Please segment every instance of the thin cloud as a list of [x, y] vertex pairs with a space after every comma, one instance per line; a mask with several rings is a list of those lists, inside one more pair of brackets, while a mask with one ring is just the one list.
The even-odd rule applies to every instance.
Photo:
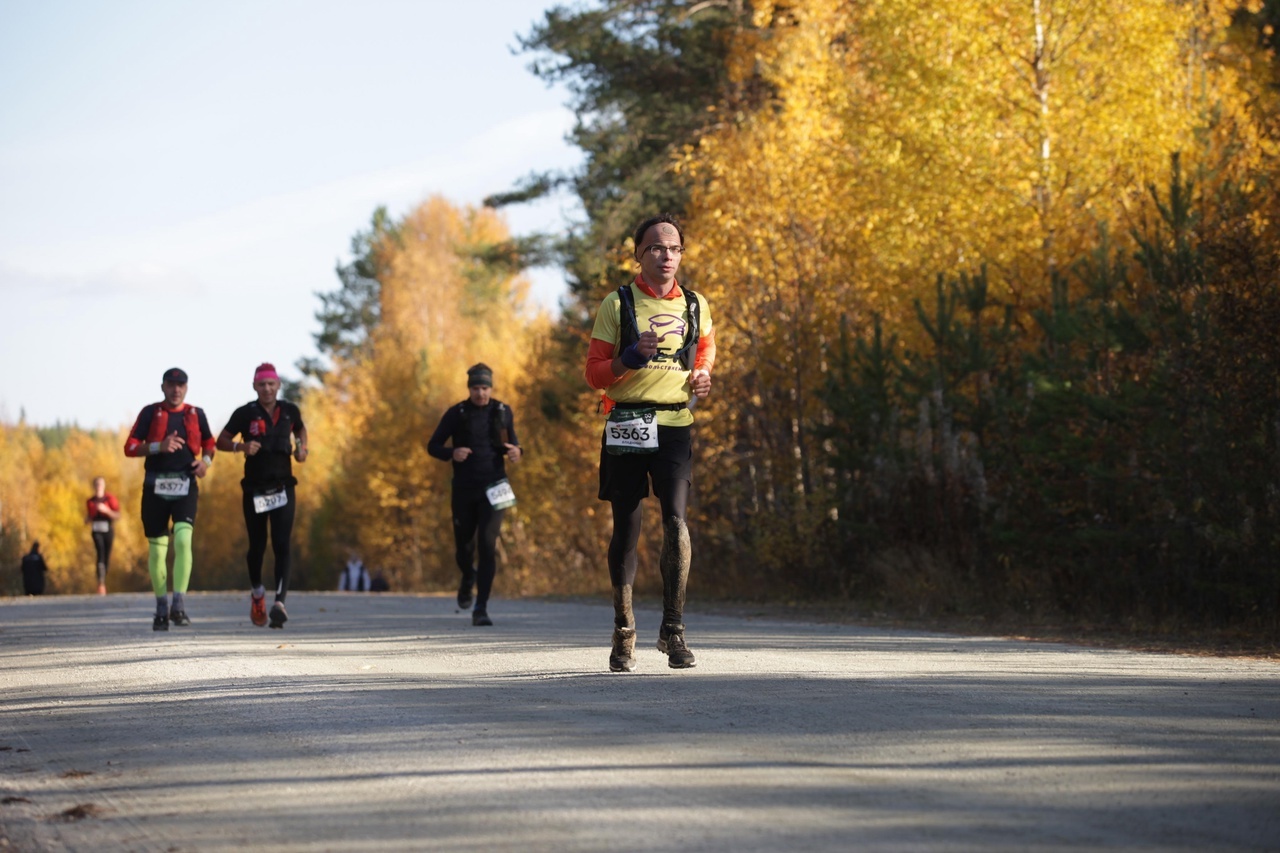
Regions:
[[145, 297], [165, 294], [177, 287], [190, 294], [198, 296], [206, 292], [205, 284], [187, 270], [162, 264], [144, 261], [80, 274], [44, 273], [0, 262], [0, 294], [10, 297], [21, 295], [34, 302], [50, 302], [115, 299], [121, 297]]
[[[303, 190], [258, 198], [211, 214], [125, 236], [93, 237], [73, 243], [10, 249], [18, 254], [18, 268], [39, 268], [57, 271], [47, 280], [73, 284], [144, 287], [153, 278], [221, 258], [275, 244], [287, 246], [321, 233], [341, 235], [325, 257], [344, 249], [354, 224], [363, 224], [376, 207], [383, 204], [396, 211], [408, 208], [436, 192], [456, 201], [478, 203], [479, 198], [508, 185], [527, 171], [529, 162], [551, 162], [565, 151], [562, 139], [573, 117], [564, 110], [550, 110], [511, 118], [418, 161], [394, 168], [352, 175]], [[85, 259], [106, 260], [114, 269], [130, 271], [128, 275], [84, 272]]]

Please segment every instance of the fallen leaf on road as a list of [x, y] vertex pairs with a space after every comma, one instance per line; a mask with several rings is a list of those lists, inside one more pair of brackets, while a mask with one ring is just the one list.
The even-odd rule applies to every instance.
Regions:
[[65, 810], [53, 818], [53, 820], [70, 821], [76, 821], [99, 816], [105, 811], [100, 807], [91, 803], [75, 805]]

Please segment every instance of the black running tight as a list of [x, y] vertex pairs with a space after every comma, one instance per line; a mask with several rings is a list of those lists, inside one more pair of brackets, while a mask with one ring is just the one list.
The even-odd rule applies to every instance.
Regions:
[[496, 547], [505, 510], [493, 509], [483, 488], [453, 488], [452, 495], [452, 516], [456, 547], [455, 556], [458, 567], [464, 573], [471, 571], [476, 559], [476, 594], [474, 610], [485, 613], [496, 573]]
[[[634, 584], [637, 568], [637, 549], [642, 523], [642, 498], [627, 499], [610, 501], [613, 518], [613, 531], [608, 550], [608, 565], [611, 582], [614, 587]], [[690, 482], [682, 479], [672, 479], [653, 483], [653, 490], [660, 503], [662, 520], [674, 516], [685, 520]]]
[[262, 585], [262, 571], [268, 537], [268, 525], [274, 560], [275, 599], [284, 603], [287, 593], [291, 561], [290, 541], [296, 506], [294, 487], [286, 487], [288, 500], [285, 505], [265, 513], [255, 513], [252, 493], [245, 491], [242, 506], [249, 542], [247, 565], [251, 586], [256, 588]]
[[114, 535], [113, 531], [108, 530], [104, 532], [93, 532], [92, 537], [96, 552], [97, 581], [99, 585], [104, 585], [108, 570]]

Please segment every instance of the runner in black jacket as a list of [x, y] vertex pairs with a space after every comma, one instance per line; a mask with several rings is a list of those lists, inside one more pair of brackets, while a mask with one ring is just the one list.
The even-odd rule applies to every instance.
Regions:
[[[467, 370], [469, 398], [447, 409], [428, 444], [428, 452], [435, 458], [453, 463], [452, 498], [452, 518], [455, 536], [457, 564], [462, 576], [457, 596], [458, 607], [465, 610], [472, 606], [474, 586], [475, 592], [472, 625], [493, 625], [487, 613], [487, 605], [496, 571], [496, 544], [504, 511], [516, 502], [506, 478], [505, 461], [519, 461], [522, 456], [510, 407], [492, 397], [492, 370], [481, 362]], [[478, 565], [473, 565], [477, 540], [479, 545]]]
[[47, 565], [39, 551], [40, 545], [37, 540], [32, 546], [28, 554], [24, 556], [21, 563], [24, 591], [26, 595], [42, 595], [45, 587], [45, 576], [47, 572]]

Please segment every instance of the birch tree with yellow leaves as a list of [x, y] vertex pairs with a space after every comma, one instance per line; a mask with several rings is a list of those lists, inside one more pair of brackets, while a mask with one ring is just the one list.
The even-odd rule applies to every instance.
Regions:
[[1033, 0], [1013, 5], [963, 1], [942, 6], [891, 0], [852, 4], [830, 0], [754, 3], [752, 25], [738, 33], [730, 73], [740, 78], [761, 74], [775, 95], [769, 108], [725, 117], [719, 128], [686, 147], [679, 168], [692, 179], [690, 271], [718, 309], [723, 394], [714, 408], [734, 436], [725, 456], [754, 508], [799, 507], [782, 521], [805, 539], [804, 507], [824, 479], [813, 428], [830, 417], [815, 393], [825, 372], [824, 354], [837, 338], [842, 321], [864, 332], [878, 315], [901, 345], [924, 341], [914, 305], [931, 300], [936, 276], [987, 266], [989, 299], [1012, 310], [1018, 325], [1050, 301], [1053, 277], [1085, 252], [1108, 222], [1122, 244], [1133, 247], [1128, 231], [1152, 211], [1147, 186], [1167, 183], [1170, 153], [1194, 150], [1214, 108], [1205, 92], [1245, 124], [1230, 67], [1214, 59], [1207, 46], [1221, 43], [1227, 4], [1180, 4], [1159, 0]]
[[428, 456], [426, 444], [445, 408], [465, 396], [465, 368], [482, 360], [495, 369], [495, 394], [520, 412], [518, 389], [530, 340], [544, 332], [548, 322], [533, 315], [525, 305], [527, 281], [507, 268], [484, 261], [487, 252], [511, 239], [498, 214], [488, 208], [460, 208], [434, 196], [395, 222], [378, 213], [369, 232], [356, 236], [357, 259], [341, 272], [346, 293], [327, 296], [330, 338], [319, 338], [334, 360], [321, 385], [304, 397], [317, 479], [325, 485], [307, 529], [319, 560], [336, 567], [349, 549], [359, 553], [368, 565], [384, 570], [394, 589], [423, 589], [453, 578], [449, 491], [450, 467]]
[[771, 108], [734, 118], [687, 150], [683, 166], [700, 182], [690, 213], [710, 237], [694, 254], [706, 276], [737, 283], [758, 280], [763, 269], [781, 280], [811, 276], [813, 265], [823, 266], [839, 282], [840, 304], [905, 318], [938, 272], [989, 264], [1009, 297], [1036, 303], [1054, 269], [1093, 240], [1099, 223], [1130, 223], [1150, 184], [1166, 179], [1169, 154], [1189, 150], [1215, 104], [1237, 114], [1243, 97], [1232, 90], [1234, 71], [1206, 55], [1234, 6], [1177, 4], [1161, 0], [1034, 0], [1014, 6], [963, 1], [939, 7], [898, 0], [880, 0], [856, 5], [830, 0], [804, 0], [788, 4], [755, 3], [754, 29], [743, 33], [735, 59], [736, 75], [763, 74], [777, 95]]
[[49, 568], [47, 591], [57, 593], [92, 593], [96, 588], [95, 551], [84, 515], [94, 476], [103, 476], [123, 509], [116, 527], [108, 585], [111, 592], [149, 589], [146, 567], [146, 542], [135, 513], [142, 480], [141, 468], [120, 453], [126, 431], [86, 430], [73, 426], [38, 428], [22, 423], [0, 423], [0, 559], [7, 570], [3, 586], [16, 591], [22, 588], [13, 570], [33, 540], [39, 540]]

